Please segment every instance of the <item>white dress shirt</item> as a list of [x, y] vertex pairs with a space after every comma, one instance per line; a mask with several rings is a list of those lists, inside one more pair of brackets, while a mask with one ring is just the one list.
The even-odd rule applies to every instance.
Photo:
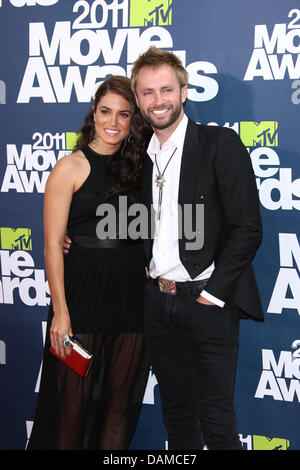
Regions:
[[[153, 278], [162, 277], [166, 279], [181, 282], [192, 281], [188, 273], [179, 258], [178, 230], [178, 196], [180, 171], [183, 147], [188, 120], [187, 116], [184, 115], [178, 126], [168, 140], [160, 147], [160, 142], [154, 133], [149, 143], [147, 151], [153, 163], [153, 177], [152, 181], [153, 201], [153, 206], [157, 215], [159, 189], [156, 184], [155, 179], [158, 173], [156, 161], [159, 168], [160, 173], [163, 173], [166, 166], [168, 164], [164, 174], [165, 181], [163, 188], [160, 221], [156, 220], [156, 230], [155, 237], [153, 241], [153, 255], [150, 265], [150, 276]], [[211, 275], [214, 269], [214, 263], [196, 277], [194, 281], [208, 279]], [[216, 298], [204, 290], [200, 294], [210, 301], [222, 307], [224, 306], [224, 302]], [[169, 162], [169, 159], [176, 148], [176, 151]]]

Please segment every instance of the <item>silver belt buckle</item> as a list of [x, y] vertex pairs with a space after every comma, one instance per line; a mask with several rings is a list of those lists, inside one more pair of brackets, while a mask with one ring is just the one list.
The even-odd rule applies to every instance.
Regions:
[[176, 282], [174, 281], [169, 280], [161, 278], [159, 278], [158, 281], [160, 292], [165, 293], [171, 295], [176, 295]]

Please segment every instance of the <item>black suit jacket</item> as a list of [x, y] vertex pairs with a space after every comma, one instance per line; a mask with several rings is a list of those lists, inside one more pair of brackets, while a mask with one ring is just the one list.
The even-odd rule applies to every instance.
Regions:
[[[263, 312], [256, 282], [251, 263], [262, 237], [262, 230], [258, 194], [250, 157], [239, 137], [233, 130], [215, 126], [198, 125], [189, 119], [185, 139], [180, 174], [178, 202], [184, 212], [184, 204], [204, 204], [204, 243], [202, 248], [195, 250], [187, 249], [187, 240], [184, 235], [179, 241], [180, 260], [193, 280], [215, 261], [215, 269], [206, 286], [205, 291], [226, 302], [233, 301], [240, 309], [242, 314], [263, 321]], [[153, 165], [151, 159], [147, 155], [142, 172], [142, 201], [148, 208], [148, 214], [152, 203], [152, 177]], [[153, 240], [149, 237], [145, 242], [147, 262], [151, 261]]]

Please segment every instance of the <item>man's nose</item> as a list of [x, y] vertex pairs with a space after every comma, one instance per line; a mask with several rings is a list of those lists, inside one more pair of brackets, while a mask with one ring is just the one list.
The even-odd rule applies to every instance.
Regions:
[[154, 94], [154, 106], [160, 106], [163, 102], [163, 98], [161, 94], [161, 93], [158, 92]]

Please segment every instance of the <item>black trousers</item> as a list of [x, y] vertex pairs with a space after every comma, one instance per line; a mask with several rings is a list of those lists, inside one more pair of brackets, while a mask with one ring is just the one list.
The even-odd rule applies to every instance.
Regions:
[[237, 430], [233, 400], [239, 330], [239, 315], [237, 309], [229, 305], [222, 308], [198, 303], [195, 299], [183, 296], [175, 296], [159, 292], [158, 285], [149, 279], [145, 293], [145, 333], [151, 364], [159, 385], [164, 422], [168, 433], [168, 450], [194, 450], [203, 448], [203, 442], [210, 450], [242, 450]]

